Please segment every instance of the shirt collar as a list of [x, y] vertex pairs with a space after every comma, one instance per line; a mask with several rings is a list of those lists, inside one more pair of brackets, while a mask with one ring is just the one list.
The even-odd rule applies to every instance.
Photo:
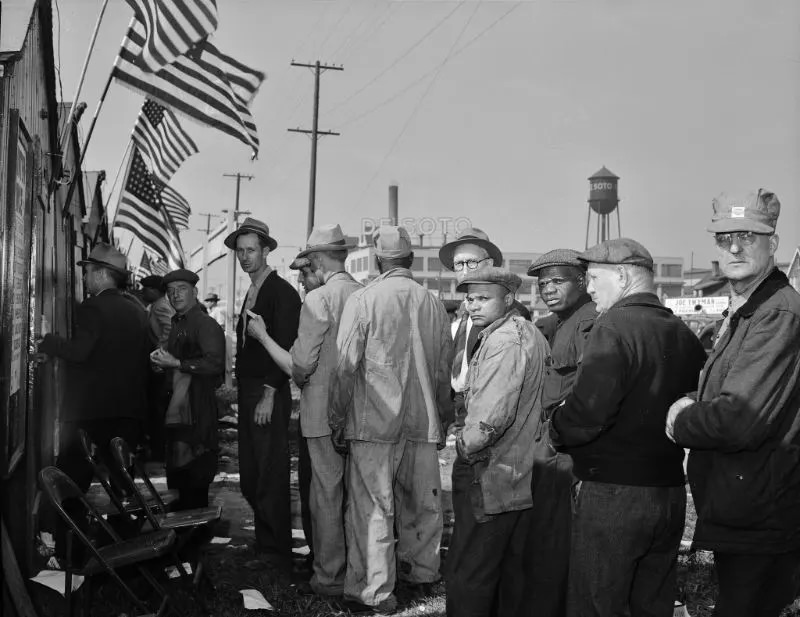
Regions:
[[261, 287], [267, 278], [272, 272], [271, 267], [267, 266], [263, 272], [257, 277], [255, 279], [251, 279], [251, 286], [256, 288], [256, 290], [260, 290]]

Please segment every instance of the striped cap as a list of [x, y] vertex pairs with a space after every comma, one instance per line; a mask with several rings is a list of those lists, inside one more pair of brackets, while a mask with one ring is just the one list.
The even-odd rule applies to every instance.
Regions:
[[538, 272], [545, 268], [555, 266], [571, 266], [586, 269], [586, 264], [578, 259], [579, 252], [572, 249], [556, 249], [546, 253], [541, 256], [530, 265], [526, 273], [530, 276], [538, 276]]

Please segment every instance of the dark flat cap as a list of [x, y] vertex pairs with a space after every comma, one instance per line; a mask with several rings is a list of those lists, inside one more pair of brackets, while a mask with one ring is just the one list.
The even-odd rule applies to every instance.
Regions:
[[295, 270], [299, 270], [304, 267], [310, 267], [311, 263], [309, 258], [305, 256], [298, 256], [293, 260], [289, 266], [290, 269]]
[[516, 274], [508, 270], [494, 266], [485, 267], [470, 271], [465, 275], [457, 287], [457, 291], [463, 292], [468, 290], [469, 284], [497, 284], [502, 286], [514, 294], [520, 286], [522, 282], [521, 278]]
[[579, 260], [579, 252], [572, 249], [555, 249], [542, 255], [530, 265], [526, 273], [530, 276], [538, 276], [538, 272], [545, 268], [555, 266], [571, 266], [585, 269], [585, 263]]
[[162, 288], [163, 281], [163, 277], [158, 275], [150, 275], [141, 279], [140, 283], [143, 288], [147, 287], [159, 290]]
[[583, 262], [605, 264], [618, 264], [637, 265], [653, 271], [653, 259], [649, 251], [637, 241], [629, 238], [619, 238], [605, 241], [590, 248], [579, 254], [578, 258]]
[[178, 269], [168, 273], [168, 274], [163, 277], [162, 283], [165, 288], [169, 283], [181, 281], [186, 282], [194, 286], [199, 280], [199, 276], [190, 270], [184, 269]]
[[270, 251], [274, 251], [277, 247], [277, 241], [270, 236], [269, 227], [263, 222], [248, 216], [241, 225], [234, 231], [227, 236], [224, 241], [225, 246], [236, 251], [236, 240], [241, 235], [249, 233], [254, 233], [266, 241]]

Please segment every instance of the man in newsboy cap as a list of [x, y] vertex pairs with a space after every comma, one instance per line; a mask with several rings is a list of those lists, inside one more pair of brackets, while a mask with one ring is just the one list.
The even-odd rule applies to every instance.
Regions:
[[355, 290], [345, 304], [337, 337], [338, 363], [331, 380], [329, 421], [336, 445], [350, 448], [347, 463], [348, 484], [345, 526], [347, 545], [347, 570], [344, 583], [344, 597], [356, 602], [357, 611], [371, 606], [385, 611], [396, 608], [394, 589], [397, 577], [424, 590], [439, 578], [442, 525], [441, 483], [436, 445], [445, 442], [441, 422], [450, 415], [450, 367], [452, 351], [450, 322], [442, 303], [412, 278], [413, 254], [409, 234], [404, 227], [382, 226], [373, 233], [372, 242], [380, 275], [364, 288]]
[[551, 311], [550, 315], [539, 320], [535, 324], [549, 342], [550, 350], [546, 365], [542, 397], [542, 410], [533, 444], [534, 456], [532, 476], [533, 505], [525, 555], [525, 586], [528, 591], [530, 610], [539, 617], [559, 617], [564, 615], [566, 606], [573, 484], [572, 461], [568, 453], [553, 450], [545, 432], [546, 422], [572, 389], [586, 344], [597, 315], [595, 304], [586, 290], [586, 264], [580, 260], [578, 251], [570, 249], [555, 249], [539, 257], [528, 269], [528, 275], [537, 277], [539, 295]]
[[239, 433], [239, 455], [242, 492], [254, 511], [255, 551], [265, 561], [283, 570], [291, 570], [292, 556], [290, 493], [290, 472], [288, 424], [291, 411], [291, 396], [288, 376], [255, 337], [250, 322], [254, 315], [259, 315], [271, 336], [283, 349], [288, 350], [296, 338], [301, 303], [297, 291], [266, 263], [269, 253], [278, 246], [265, 222], [248, 217], [239, 227], [225, 238], [224, 244], [234, 251], [241, 267], [252, 280], [237, 322], [236, 373], [238, 385]]
[[705, 358], [703, 346], [687, 326], [660, 303], [654, 291], [652, 256], [641, 244], [626, 237], [602, 242], [577, 256], [587, 265], [588, 291], [600, 311], [584, 349], [581, 369], [564, 403], [553, 411], [548, 433], [555, 447], [573, 456], [573, 472], [577, 479], [569, 568], [567, 615], [604, 617], [610, 615], [671, 615], [676, 577], [676, 558], [683, 531], [686, 500], [683, 467], [684, 450], [670, 441], [663, 432], [667, 411], [676, 396], [693, 389]]
[[196, 285], [199, 279], [198, 274], [186, 269], [177, 269], [165, 275], [162, 282], [170, 303], [175, 310], [169, 335], [165, 348], [157, 348], [150, 356], [153, 365], [167, 371], [170, 399], [165, 418], [167, 433], [167, 447], [166, 466], [168, 487], [179, 491], [177, 510], [208, 507], [208, 491], [217, 469], [218, 440], [216, 390], [224, 378], [226, 346], [223, 331], [217, 322], [204, 311], [198, 300]]
[[690, 448], [688, 474], [698, 518], [694, 538], [694, 548], [713, 551], [719, 586], [714, 615], [722, 617], [751, 615], [776, 616], [795, 598], [800, 570], [800, 358], [800, 297], [774, 263], [774, 254], [778, 246], [776, 227], [781, 205], [775, 194], [762, 189], [743, 194], [722, 194], [712, 201], [712, 221], [707, 230], [713, 233], [721, 271], [731, 285], [731, 303], [695, 394], [678, 399], [670, 410], [666, 430], [679, 446]]
[[489, 266], [464, 273], [457, 289], [466, 292], [466, 307], [475, 325], [481, 327], [480, 343], [471, 362], [465, 397], [466, 415], [463, 428], [457, 429], [456, 442], [458, 456], [453, 475], [453, 505], [455, 522], [446, 565], [447, 614], [452, 617], [472, 615], [521, 615], [526, 606], [527, 594], [522, 570], [525, 538], [530, 524], [532, 451], [531, 446], [541, 411], [541, 392], [548, 345], [536, 327], [513, 311], [514, 295], [521, 283], [520, 277], [507, 270]]

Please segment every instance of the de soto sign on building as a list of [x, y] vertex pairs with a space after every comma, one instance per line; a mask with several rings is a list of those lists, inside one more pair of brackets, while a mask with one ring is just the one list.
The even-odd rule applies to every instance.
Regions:
[[[462, 231], [472, 226], [470, 219], [466, 217], [424, 217], [418, 218], [406, 217], [398, 220], [397, 224], [406, 228], [412, 238], [422, 236], [439, 236], [453, 238]], [[369, 241], [373, 232], [382, 225], [393, 225], [392, 218], [361, 218], [361, 242], [365, 243]]]

